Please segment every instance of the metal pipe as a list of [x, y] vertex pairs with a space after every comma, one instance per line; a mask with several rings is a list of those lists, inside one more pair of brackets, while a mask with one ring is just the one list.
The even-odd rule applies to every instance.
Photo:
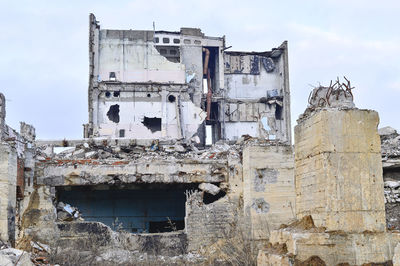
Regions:
[[209, 61], [210, 53], [209, 49], [205, 48], [203, 48], [203, 52], [205, 52], [205, 57], [203, 69], [203, 75], [207, 75], [207, 85], [208, 89], [207, 96], [207, 116], [206, 120], [210, 120], [211, 107], [212, 95], [211, 79], [210, 75], [210, 71], [208, 67]]
[[205, 52], [205, 58], [203, 68], [203, 75], [207, 75], [208, 65], [209, 61], [210, 53], [209, 49], [205, 48], [203, 48], [203, 52]]
[[208, 68], [207, 73], [207, 83], [208, 87], [207, 100], [207, 120], [210, 120], [211, 107], [212, 97], [212, 89], [211, 84], [210, 71]]

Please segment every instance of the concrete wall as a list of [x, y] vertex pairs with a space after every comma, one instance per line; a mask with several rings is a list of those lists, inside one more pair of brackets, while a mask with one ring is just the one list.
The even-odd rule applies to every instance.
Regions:
[[373, 232], [386, 230], [385, 212], [383, 186], [380, 140], [377, 131], [377, 127], [379, 120], [378, 114], [374, 111], [353, 109], [348, 110], [328, 109], [317, 112], [302, 121], [295, 127], [296, 201], [296, 213], [298, 218], [311, 214], [316, 226], [323, 226], [331, 230], [343, 230], [353, 232], [368, 230]]
[[[205, 118], [206, 114], [203, 110], [197, 107], [189, 100], [184, 100], [181, 94], [164, 90], [162, 91], [135, 92], [129, 91], [117, 91], [119, 96], [113, 97], [115, 91], [104, 91], [99, 94], [97, 105], [97, 125], [95, 129], [101, 137], [121, 137], [136, 139], [146, 139], [150, 138], [159, 139], [173, 139], [190, 138], [196, 133], [199, 126]], [[161, 119], [160, 123], [160, 127], [155, 130], [145, 125], [145, 117]], [[117, 106], [118, 110], [118, 121], [113, 121], [110, 117], [110, 111], [112, 106]], [[124, 135], [120, 136], [120, 130], [124, 130]], [[173, 101], [168, 98], [173, 96]]]
[[225, 91], [223, 96], [226, 98], [220, 120], [224, 122], [224, 135], [230, 140], [239, 138], [246, 129], [251, 136], [269, 139], [278, 139], [284, 142], [291, 143], [290, 115], [290, 96], [287, 52], [287, 42], [284, 42], [280, 47], [269, 52], [259, 53], [233, 52], [226, 52], [224, 56], [225, 70], [224, 68]]
[[271, 231], [278, 228], [282, 224], [287, 223], [295, 218], [294, 167], [294, 160], [292, 147], [285, 145], [269, 146], [249, 146], [244, 148], [243, 153], [243, 194], [244, 214], [251, 228], [252, 237], [256, 239], [267, 239]]
[[177, 83], [185, 83], [185, 67], [183, 64], [170, 62], [155, 49], [153, 41], [153, 31], [112, 30], [100, 30], [99, 43], [99, 72], [98, 81], [105, 81], [109, 80], [110, 72], [114, 72], [116, 76], [116, 80], [124, 82], [157, 82], [166, 83], [170, 82]]

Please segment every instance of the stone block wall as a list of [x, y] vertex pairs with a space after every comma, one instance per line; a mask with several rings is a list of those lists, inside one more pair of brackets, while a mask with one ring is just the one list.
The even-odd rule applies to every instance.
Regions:
[[244, 214], [251, 229], [253, 239], [267, 239], [271, 230], [277, 229], [281, 224], [286, 223], [295, 218], [294, 166], [294, 158], [292, 146], [287, 145], [272, 145], [268, 146], [248, 146], [243, 149], [243, 186]]
[[369, 110], [350, 109], [346, 110], [328, 109], [313, 114], [299, 123], [295, 128], [295, 145], [296, 213], [298, 219], [311, 214], [316, 226], [323, 226], [330, 230], [343, 230], [348, 232], [373, 231], [386, 231], [381, 155], [380, 150], [380, 140], [377, 130], [379, 119], [377, 112]]

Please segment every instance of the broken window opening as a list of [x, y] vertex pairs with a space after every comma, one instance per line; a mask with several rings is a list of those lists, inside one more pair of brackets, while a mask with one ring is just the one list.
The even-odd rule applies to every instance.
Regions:
[[195, 189], [196, 184], [176, 184], [172, 185], [164, 184], [142, 184], [133, 186], [129, 188], [121, 188], [121, 186], [108, 186], [108, 187], [86, 186], [56, 187], [56, 196], [59, 201], [77, 208], [85, 221], [92, 222], [101, 222], [109, 226], [114, 230], [119, 229], [133, 233], [157, 233], [170, 232], [178, 230], [184, 230], [185, 226], [184, 221], [185, 215], [186, 191]]
[[105, 97], [109, 98], [111, 95], [112, 94], [108, 91], [105, 92]]
[[113, 94], [114, 97], [119, 97], [120, 95], [120, 91], [114, 91]]
[[116, 76], [115, 72], [109, 72], [109, 80], [112, 81], [116, 81]]
[[282, 113], [283, 109], [282, 106], [281, 106], [277, 104], [276, 103], [275, 110], [275, 118], [276, 120], [280, 120], [284, 119], [282, 117]]
[[124, 129], [120, 129], [119, 132], [119, 136], [120, 138], [125, 137], [125, 130]]
[[120, 119], [119, 113], [120, 111], [119, 105], [117, 104], [113, 105], [111, 105], [109, 111], [107, 112], [107, 116], [109, 119], [110, 120], [116, 123], [119, 123]]
[[[210, 115], [210, 119], [205, 122], [208, 122], [206, 123], [215, 122], [219, 120], [219, 106], [218, 102], [212, 102], [211, 104]], [[207, 111], [207, 101], [205, 101], [205, 108]]]
[[[217, 90], [218, 88], [217, 79], [218, 81], [218, 66], [219, 62], [218, 53], [218, 47], [203, 47], [207, 49], [208, 49], [210, 53], [208, 63], [208, 68], [210, 71], [211, 86], [213, 92]], [[205, 52], [203, 52], [203, 66], [205, 62]], [[207, 74], [203, 74], [203, 79], [204, 77], [207, 81]], [[207, 92], [208, 91], [204, 92], [207, 93]]]
[[203, 93], [206, 94], [207, 94], [208, 91], [207, 78], [203, 78]]
[[207, 145], [211, 145], [213, 144], [212, 129], [212, 125], [206, 125], [205, 128], [206, 126], [205, 134], [206, 132], [205, 143]]
[[176, 98], [174, 95], [169, 95], [168, 97], [168, 101], [171, 103], [175, 102]]
[[204, 193], [203, 196], [203, 203], [207, 205], [208, 204], [212, 203], [220, 199], [221, 198], [223, 198], [226, 194], [226, 192], [222, 190], [218, 193], [219, 194], [213, 195], [208, 193]]
[[153, 133], [157, 131], [161, 131], [161, 122], [162, 122], [161, 118], [153, 117], [154, 118], [147, 117], [145, 116], [142, 122], [144, 126], [145, 126]]

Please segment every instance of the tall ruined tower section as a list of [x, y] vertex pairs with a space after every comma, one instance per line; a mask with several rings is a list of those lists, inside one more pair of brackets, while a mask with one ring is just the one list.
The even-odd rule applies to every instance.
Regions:
[[327, 108], [316, 112], [303, 119], [295, 128], [295, 168], [296, 196], [296, 210], [297, 218], [301, 218], [307, 215], [311, 215], [316, 225], [325, 227], [329, 230], [343, 230], [347, 232], [361, 232], [366, 230], [375, 232], [384, 231], [386, 227], [380, 140], [377, 130], [379, 120], [378, 113], [370, 110]]

